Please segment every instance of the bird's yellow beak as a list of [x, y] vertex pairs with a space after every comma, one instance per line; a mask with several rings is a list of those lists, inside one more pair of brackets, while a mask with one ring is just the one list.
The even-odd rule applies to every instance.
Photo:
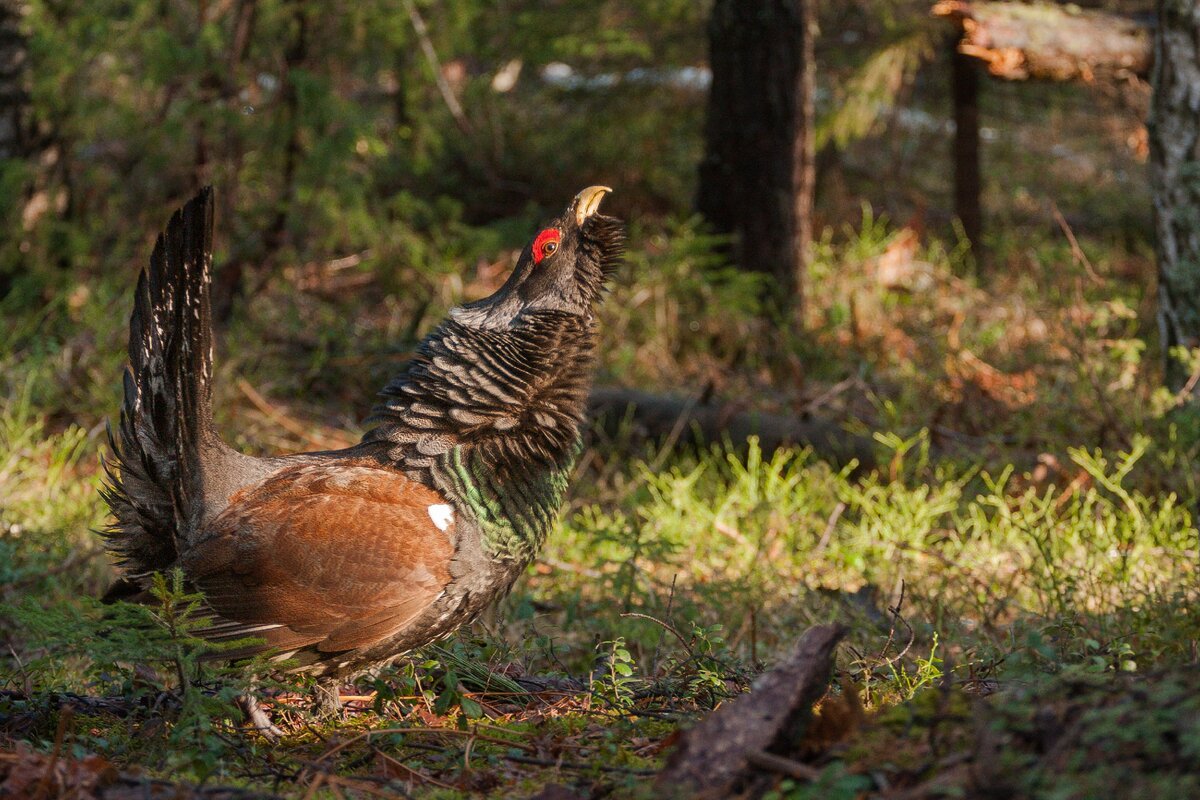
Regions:
[[574, 202], [576, 225], [581, 225], [590, 217], [596, 213], [605, 194], [613, 191], [609, 186], [591, 186], [579, 192]]

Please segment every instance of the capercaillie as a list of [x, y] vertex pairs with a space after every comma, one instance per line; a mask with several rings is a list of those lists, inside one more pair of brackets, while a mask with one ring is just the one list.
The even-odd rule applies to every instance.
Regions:
[[236, 654], [266, 649], [296, 670], [335, 678], [373, 667], [455, 631], [504, 595], [537, 552], [555, 519], [578, 455], [597, 342], [596, 308], [623, 253], [623, 226], [597, 210], [608, 188], [596, 186], [585, 189], [527, 245], [504, 285], [489, 297], [456, 308], [422, 341], [414, 358], [384, 389], [362, 442], [348, 449], [254, 458], [223, 443], [213, 424], [210, 286], [212, 265], [213, 195], [207, 188], [172, 217], [136, 287], [118, 435], [110, 431], [111, 457], [104, 496], [115, 519], [103, 534], [130, 586], [144, 585], [153, 573], [180, 567], [188, 584], [203, 594], [214, 621], [202, 634], [213, 642], [254, 637], [263, 643]]

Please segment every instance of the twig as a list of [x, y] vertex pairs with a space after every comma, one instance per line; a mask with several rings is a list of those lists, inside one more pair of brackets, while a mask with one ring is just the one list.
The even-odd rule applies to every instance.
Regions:
[[[670, 621], [672, 616], [675, 591], [678, 574], [676, 572], [673, 576], [667, 603], [665, 618]], [[665, 637], [665, 630], [662, 630], [656, 643], [651, 662], [656, 673], [660, 665], [659, 656]]]
[[560, 769], [583, 770], [597, 770], [605, 772], [625, 774], [640, 776], [651, 776], [657, 774], [655, 770], [649, 769], [640, 769], [601, 764], [591, 764], [508, 754], [501, 756], [511, 762], [537, 766], [555, 767]]
[[748, 750], [745, 754], [746, 760], [752, 765], [793, 778], [810, 782], [815, 782], [820, 776], [822, 771], [806, 764], [787, 758], [760, 750]]
[[455, 787], [443, 782], [439, 781], [385, 753], [381, 749], [373, 745], [371, 747], [372, 752], [388, 763], [403, 770], [413, 777], [424, 782], [430, 783], [439, 787], [454, 790]]
[[1192, 397], [1193, 392], [1200, 381], [1200, 359], [1196, 359], [1196, 365], [1184, 386], [1174, 395], [1172, 408], [1176, 408], [1180, 407], [1189, 401]]
[[6, 642], [6, 646], [16, 665], [22, 680], [22, 688], [26, 696], [33, 693], [32, 681], [30, 676], [18, 653], [10, 642]]
[[331, 449], [339, 449], [347, 446], [350, 442], [334, 440], [308, 430], [294, 419], [287, 415], [267, 400], [250, 384], [244, 379], [239, 378], [237, 382], [238, 387], [257, 409], [268, 416], [271, 420], [295, 435], [319, 447]]
[[319, 756], [317, 762], [326, 760], [351, 745], [363, 740], [370, 741], [371, 737], [383, 735], [416, 733], [421, 734], [438, 734], [473, 737], [479, 740], [500, 744], [531, 752], [536, 750], [532, 747], [519, 742], [481, 735], [474, 731], [465, 731], [456, 729], [404, 727], [380, 729], [365, 732], [357, 735], [335, 746]]
[[846, 503], [839, 501], [835, 507], [828, 520], [825, 529], [814, 551], [814, 555], [823, 552], [830, 542], [838, 521], [840, 517], [847, 507]]
[[315, 794], [317, 790], [324, 781], [326, 776], [326, 772], [318, 772], [311, 783], [303, 796], [302, 800], [310, 800]]
[[714, 529], [739, 544], [745, 545], [749, 545], [747, 538], [735, 527], [718, 520], [714, 524]]
[[[901, 580], [900, 594], [895, 606], [888, 609], [893, 615], [893, 624], [889, 631], [888, 638], [878, 657], [879, 666], [890, 666], [904, 657], [911, 648], [915, 640], [915, 633], [910, 625], [900, 614], [906, 590], [906, 582]], [[885, 657], [893, 642], [896, 629], [895, 624], [896, 620], [905, 626], [908, 632], [908, 641], [902, 650], [889, 660]]]
[[1090, 261], [1082, 249], [1066, 220], [1055, 202], [1051, 201], [1052, 214], [1067, 238], [1071, 249], [1072, 255], [1076, 262], [1083, 266], [1086, 273], [1096, 284], [1102, 285], [1104, 281], [1094, 270]]
[[356, 266], [366, 259], [373, 256], [373, 252], [370, 248], [360, 252], [327, 261], [324, 266], [328, 271], [338, 271], [350, 268]]
[[432, 72], [438, 89], [448, 109], [463, 133], [471, 134], [471, 126], [460, 103], [446, 80], [437, 54], [429, 35], [428, 28], [412, 0], [402, 0], [418, 39], [420, 46]]
[[664, 621], [647, 614], [635, 612], [624, 612], [620, 616], [624, 618], [639, 618], [648, 620], [657, 624], [674, 635], [678, 639], [690, 656], [693, 656], [693, 651], [689, 643], [676, 628]]
[[671, 429], [661, 445], [654, 461], [647, 470], [647, 474], [654, 474], [659, 471], [677, 444], [679, 439], [691, 418], [691, 413], [699, 403], [700, 397], [693, 396], [687, 399], [682, 406], [676, 419]]
[[750, 650], [751, 663], [754, 664], [758, 663], [757, 654], [758, 626], [757, 608], [750, 608], [751, 637]]
[[40, 798], [45, 797], [50, 797], [49, 791], [53, 780], [53, 773], [60, 757], [66, 735], [66, 731], [74, 712], [72, 706], [64, 706], [60, 711], [59, 719], [52, 751], [46, 765], [45, 769], [34, 793], [34, 797]]
[[851, 376], [835, 384], [805, 404], [800, 411], [805, 414], [811, 414], [844, 392], [848, 389], [861, 383], [861, 379], [857, 376]]

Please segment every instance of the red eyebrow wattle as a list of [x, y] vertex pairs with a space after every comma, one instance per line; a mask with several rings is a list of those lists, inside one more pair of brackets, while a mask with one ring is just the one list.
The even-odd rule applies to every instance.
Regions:
[[554, 228], [548, 228], [539, 233], [535, 239], [532, 248], [532, 252], [534, 263], [538, 265], [545, 256], [544, 247], [548, 242], [560, 242], [560, 232]]

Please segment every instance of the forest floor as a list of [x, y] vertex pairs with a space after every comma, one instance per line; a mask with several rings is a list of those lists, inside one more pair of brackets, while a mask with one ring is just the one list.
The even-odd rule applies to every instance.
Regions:
[[[99, 494], [105, 417], [115, 413], [130, 282], [113, 278], [65, 286], [37, 306], [6, 307], [0, 350], [0, 752], [0, 796], [119, 796], [183, 783], [205, 796], [657, 797], [652, 781], [682, 730], [744, 691], [813, 624], [838, 621], [849, 629], [813, 724], [780, 754], [814, 771], [770, 778], [771, 798], [1200, 796], [1200, 691], [1196, 521], [1200, 416], [1161, 388], [1153, 340], [1153, 260], [1108, 218], [1078, 233], [1055, 209], [1032, 202], [978, 265], [952, 239], [870, 215], [820, 241], [810, 276], [809, 330], [789, 340], [756, 318], [749, 279], [713, 266], [712, 243], [687, 220], [634, 225], [629, 260], [605, 309], [602, 383], [720, 396], [732, 408], [828, 418], [874, 443], [877, 467], [833, 463], [806, 449], [764, 452], [754, 443], [721, 443], [699, 451], [625, 435], [594, 439], [575, 480], [569, 504], [541, 556], [494, 615], [448, 642], [346, 686], [343, 718], [317, 718], [305, 685], [266, 677], [257, 687], [285, 737], [275, 744], [242, 727], [232, 697], [246, 685], [246, 671], [197, 666], [196, 620], [187, 594], [166, 580], [152, 609], [97, 604], [113, 573], [93, 531], [106, 521]], [[235, 316], [217, 344], [219, 427], [248, 452], [322, 448], [352, 442], [375, 390], [452, 300], [493, 287], [509, 257], [501, 253], [466, 284], [451, 275], [429, 285], [427, 309], [344, 262], [296, 267], [272, 278]], [[1080, 174], [1097, 204], [1127, 189], [1098, 179]]]

